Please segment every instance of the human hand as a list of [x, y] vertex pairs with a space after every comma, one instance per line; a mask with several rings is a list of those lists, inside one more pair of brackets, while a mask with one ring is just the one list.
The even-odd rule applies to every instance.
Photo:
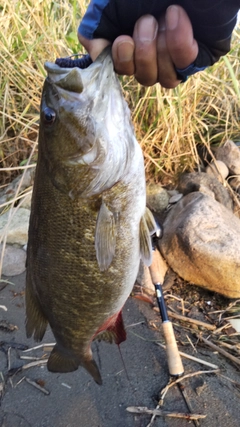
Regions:
[[[125, 35], [121, 35], [115, 39], [112, 45], [112, 55], [116, 73], [124, 75], [134, 75], [140, 84], [147, 86], [151, 86], [158, 82], [165, 88], [174, 88], [181, 82], [177, 75], [176, 69], [184, 69], [194, 62], [198, 54], [198, 46], [197, 42], [194, 38], [191, 22], [187, 14], [183, 8], [177, 5], [173, 5], [168, 7], [165, 14], [157, 21], [152, 15], [144, 15], [136, 21], [132, 37]], [[107, 45], [111, 44], [110, 40], [102, 39], [94, 39], [90, 40], [78, 34], [79, 40], [89, 53], [93, 61]]]

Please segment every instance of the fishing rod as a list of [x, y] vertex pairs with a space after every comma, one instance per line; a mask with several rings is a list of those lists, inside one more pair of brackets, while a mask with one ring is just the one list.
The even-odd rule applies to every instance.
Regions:
[[162, 325], [166, 348], [167, 358], [168, 367], [170, 375], [174, 377], [179, 377], [184, 373], [184, 369], [180, 355], [178, 349], [172, 324], [168, 317], [167, 310], [164, 299], [163, 293], [157, 261], [157, 254], [156, 239], [159, 239], [158, 234], [155, 234], [152, 238], [152, 263], [149, 268], [152, 281], [154, 285], [156, 293], [156, 297], [159, 308], [162, 321]]

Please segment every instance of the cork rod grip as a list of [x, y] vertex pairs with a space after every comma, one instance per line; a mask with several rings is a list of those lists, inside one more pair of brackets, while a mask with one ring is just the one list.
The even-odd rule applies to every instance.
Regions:
[[172, 323], [170, 321], [166, 321], [162, 323], [162, 326], [165, 339], [167, 358], [169, 371], [170, 375], [175, 376], [179, 376], [183, 374], [184, 370], [180, 355], [178, 349], [173, 329]]

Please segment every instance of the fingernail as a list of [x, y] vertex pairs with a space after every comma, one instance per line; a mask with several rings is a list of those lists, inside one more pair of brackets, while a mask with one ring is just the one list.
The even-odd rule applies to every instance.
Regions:
[[142, 42], [150, 42], [154, 40], [157, 34], [157, 23], [154, 17], [149, 15], [142, 18], [137, 22], [136, 27], [137, 35], [138, 39]]
[[127, 42], [123, 41], [125, 42], [120, 42], [117, 47], [117, 56], [119, 61], [122, 62], [129, 62], [133, 58], [134, 44], [130, 42]]
[[177, 27], [179, 18], [179, 10], [177, 6], [173, 5], [169, 7], [168, 7], [166, 15], [166, 25], [169, 30], [173, 30]]

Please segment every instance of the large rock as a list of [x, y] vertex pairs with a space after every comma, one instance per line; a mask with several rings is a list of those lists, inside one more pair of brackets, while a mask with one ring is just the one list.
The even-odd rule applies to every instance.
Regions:
[[212, 161], [206, 168], [206, 173], [217, 178], [222, 184], [229, 174], [229, 172], [228, 168], [224, 162], [220, 160], [214, 160], [216, 161]]
[[147, 187], [146, 196], [147, 207], [151, 210], [154, 215], [156, 221], [161, 225], [166, 215], [166, 209], [168, 205], [169, 201], [169, 195], [167, 191], [162, 187], [158, 184], [148, 184]]
[[201, 192], [209, 195], [215, 198], [218, 202], [222, 204], [226, 207], [231, 210], [233, 209], [233, 202], [230, 195], [228, 191], [218, 180], [215, 176], [211, 176], [204, 172], [194, 172], [190, 173], [187, 173], [180, 176], [178, 186], [179, 191], [185, 195], [192, 192]]
[[[24, 272], [26, 267], [25, 268], [26, 260], [26, 251], [24, 251], [24, 250], [7, 244], [4, 250], [2, 268], [2, 274], [6, 276], [13, 276], [18, 275]], [[2, 257], [2, 253], [3, 245], [0, 245], [0, 257]]]
[[25, 208], [26, 209], [31, 210], [31, 205], [32, 193], [28, 194], [25, 194], [23, 198], [21, 200], [21, 208]]
[[239, 148], [233, 141], [229, 140], [227, 140], [222, 146], [217, 148], [215, 151], [215, 155], [216, 159], [223, 161], [227, 166], [229, 170], [232, 175], [239, 175], [240, 173], [240, 152]]
[[30, 210], [23, 208], [13, 208], [11, 217], [9, 220], [10, 210], [0, 216], [0, 235], [7, 233], [7, 243], [13, 244], [24, 245], [27, 243], [28, 237], [28, 228], [29, 224]]
[[165, 220], [163, 236], [159, 243], [160, 249], [162, 254], [171, 268], [181, 277], [187, 281], [224, 295], [230, 298], [240, 298], [240, 221], [231, 211], [211, 197], [200, 192], [195, 192], [187, 195], [180, 200], [172, 209]]
[[156, 213], [160, 213], [165, 210], [168, 205], [169, 201], [169, 195], [167, 191], [159, 184], [148, 184], [146, 189], [146, 193], [147, 205], [152, 212]]

